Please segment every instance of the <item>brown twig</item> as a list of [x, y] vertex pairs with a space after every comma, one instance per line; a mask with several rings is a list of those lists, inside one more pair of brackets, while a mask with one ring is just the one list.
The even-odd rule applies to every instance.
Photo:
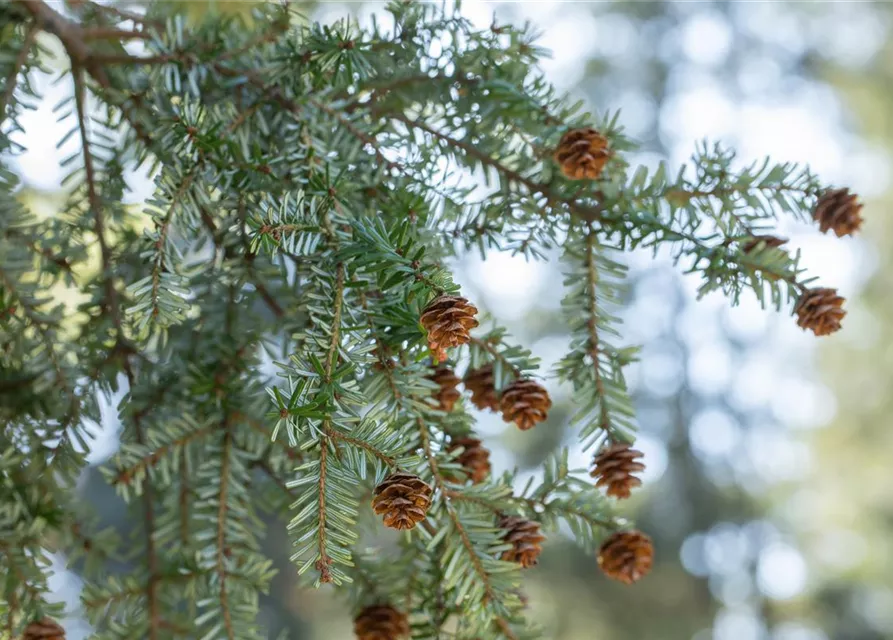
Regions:
[[[326, 417], [322, 424], [322, 433], [319, 439], [320, 451], [320, 472], [318, 484], [318, 506], [319, 514], [318, 537], [318, 550], [320, 558], [317, 563], [321, 582], [332, 582], [329, 566], [333, 563], [326, 550], [327, 535], [326, 528], [326, 486], [328, 442], [332, 429], [330, 417]], [[331, 384], [341, 333], [341, 323], [345, 277], [344, 265], [340, 262], [336, 268], [336, 281], [334, 295], [334, 305], [331, 342], [325, 360], [323, 381], [327, 384]]]
[[2, 95], [0, 95], [0, 123], [5, 119], [6, 108], [14, 93], [17, 84], [16, 80], [20, 72], [26, 61], [39, 29], [37, 22], [32, 22], [29, 26], [23, 41], [22, 47], [13, 63], [12, 68], [6, 78]]
[[514, 365], [488, 341], [475, 337], [470, 337], [470, 344], [473, 344], [484, 350], [494, 358], [499, 360], [509, 367], [515, 376], [516, 377], [522, 377], [522, 371]]
[[23, 6], [34, 18], [40, 26], [59, 38], [63, 45], [71, 61], [73, 68], [81, 67], [87, 70], [102, 87], [107, 88], [111, 85], [109, 79], [102, 66], [92, 54], [81, 34], [83, 29], [80, 25], [69, 20], [54, 10], [42, 0], [16, 0], [17, 4]]

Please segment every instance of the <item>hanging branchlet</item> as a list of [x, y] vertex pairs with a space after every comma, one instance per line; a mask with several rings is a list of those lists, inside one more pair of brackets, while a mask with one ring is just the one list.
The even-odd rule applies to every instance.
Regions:
[[[63, 160], [67, 196], [60, 215], [46, 220], [18, 202], [19, 182], [9, 169], [0, 169], [0, 487], [0, 574], [9, 636], [54, 632], [63, 607], [47, 602], [50, 546], [85, 564], [83, 608], [98, 633], [160, 640], [167, 637], [264, 638], [257, 607], [275, 571], [261, 550], [262, 517], [290, 515], [291, 559], [306, 586], [330, 583], [349, 595], [359, 638], [381, 640], [419, 634], [493, 640], [528, 640], [542, 636], [525, 620], [518, 592], [521, 568], [537, 561], [543, 535], [570, 535], [613, 578], [632, 583], [647, 574], [653, 558], [650, 540], [614, 514], [611, 498], [627, 498], [642, 470], [623, 367], [636, 359], [636, 348], [624, 345], [617, 318], [627, 276], [621, 252], [635, 248], [664, 249], [700, 284], [700, 295], [721, 290], [734, 304], [747, 292], [775, 308], [792, 308], [800, 326], [823, 336], [841, 328], [844, 300], [835, 290], [811, 284], [794, 249], [774, 231], [782, 218], [817, 222], [820, 231], [850, 236], [863, 225], [862, 206], [846, 189], [828, 189], [807, 168], [766, 160], [741, 167], [731, 149], [704, 144], [680, 171], [633, 169], [620, 113], [593, 116], [551, 86], [537, 66], [542, 55], [534, 28], [497, 25], [478, 31], [460, 13], [429, 3], [394, 2], [385, 9], [392, 17], [365, 28], [348, 19], [327, 26], [296, 19], [289, 3], [258, 4], [248, 24], [216, 14], [194, 23], [171, 3], [154, 4], [141, 16], [101, 2], [71, 2], [64, 16], [46, 0], [16, 0], [0, 7], [0, 156], [22, 153], [24, 110], [40, 99], [44, 34], [56, 37], [70, 63], [72, 94], [55, 107], [74, 151]], [[515, 492], [512, 474], [495, 475], [447, 360], [460, 363], [472, 406], [497, 412], [524, 431], [545, 420], [553, 400], [534, 377], [538, 360], [497, 325], [483, 332], [476, 304], [463, 297], [447, 266], [473, 248], [483, 259], [497, 250], [545, 261], [560, 247], [567, 270], [562, 308], [572, 339], [554, 373], [572, 386], [573, 424], [584, 447], [597, 446], [590, 481], [568, 468], [566, 450], [546, 461], [542, 481]], [[97, 397], [109, 397], [123, 382], [121, 446], [102, 473], [142, 523], [132, 572], [106, 577], [118, 543], [68, 508], [99, 416]], [[362, 533], [381, 533], [384, 526], [402, 531], [389, 557], [357, 548]], [[129, 175], [152, 174], [154, 193], [139, 207], [129, 201]]]

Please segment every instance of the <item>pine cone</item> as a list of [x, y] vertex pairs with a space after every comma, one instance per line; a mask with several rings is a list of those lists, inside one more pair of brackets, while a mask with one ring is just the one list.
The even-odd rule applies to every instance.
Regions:
[[742, 244], [742, 251], [746, 254], [751, 252], [762, 244], [764, 248], [776, 248], [780, 247], [788, 242], [787, 238], [782, 238], [770, 235], [754, 235]]
[[374, 605], [365, 608], [356, 617], [354, 623], [354, 630], [358, 640], [397, 640], [410, 637], [410, 628], [408, 618], [405, 614], [389, 605]]
[[636, 459], [642, 457], [642, 452], [634, 449], [627, 443], [613, 443], [603, 449], [595, 455], [591, 472], [591, 477], [597, 478], [596, 487], [602, 487], [607, 486], [607, 495], [622, 499], [629, 498], [632, 489], [641, 485], [641, 480], [632, 474], [645, 470], [645, 465]]
[[53, 620], [45, 616], [43, 619], [29, 623], [25, 629], [22, 636], [22, 640], [65, 640], [65, 630]]
[[609, 577], [631, 585], [646, 575], [650, 571], [653, 561], [653, 546], [650, 538], [640, 531], [632, 530], [616, 532], [606, 539], [600, 548], [598, 556], [598, 563], [603, 572]]
[[813, 218], [818, 223], [821, 232], [826, 233], [831, 230], [839, 237], [853, 234], [860, 229], [863, 220], [860, 214], [863, 205], [859, 203], [857, 194], [850, 194], [847, 188], [826, 191], [820, 196], [813, 211]]
[[487, 364], [477, 369], [466, 371], [464, 382], [465, 388], [472, 393], [471, 401], [479, 410], [488, 409], [493, 411], [497, 411], [499, 407], [499, 396], [495, 388], [495, 382], [492, 364]]
[[841, 328], [841, 322], [847, 312], [841, 307], [846, 300], [837, 294], [837, 290], [832, 288], [816, 288], [807, 290], [802, 294], [796, 305], [794, 310], [798, 317], [797, 323], [801, 328], [812, 330], [816, 336], [828, 335], [837, 331]]
[[457, 387], [461, 381], [451, 368], [444, 366], [439, 366], [428, 378], [439, 385], [439, 389], [432, 395], [436, 400], [440, 409], [448, 412], [453, 410], [454, 406], [461, 394]]
[[570, 179], [597, 179], [602, 172], [611, 154], [608, 148], [608, 139], [593, 128], [581, 128], [568, 131], [562, 137], [554, 154], [554, 159], [559, 165], [563, 174]]
[[374, 512], [379, 515], [384, 514], [384, 523], [387, 527], [402, 530], [406, 530], [414, 528], [418, 522], [424, 520], [431, 501], [432, 488], [414, 474], [402, 472], [394, 472], [375, 488], [372, 504]]
[[552, 403], [547, 391], [535, 381], [524, 379], [518, 379], [511, 383], [503, 392], [500, 403], [504, 421], [509, 422], [514, 421], [521, 430], [527, 430], [546, 419], [548, 410]]
[[512, 548], [504, 551], [501, 557], [504, 561], [515, 562], [526, 568], [536, 565], [541, 551], [541, 543], [547, 538], [539, 532], [540, 527], [539, 523], [514, 516], [502, 517], [498, 527], [505, 530], [503, 541], [512, 544]]
[[468, 473], [473, 483], [477, 484], [484, 481], [490, 472], [491, 468], [489, 460], [490, 452], [482, 446], [481, 440], [470, 437], [454, 438], [448, 448], [448, 452], [452, 453], [460, 448], [464, 448], [462, 452], [456, 459]]
[[428, 343], [432, 352], [438, 360], [445, 360], [447, 356], [446, 349], [466, 344], [470, 341], [469, 330], [478, 326], [478, 322], [474, 317], [479, 311], [464, 298], [450, 295], [441, 295], [429, 304], [422, 313], [420, 320], [428, 335]]

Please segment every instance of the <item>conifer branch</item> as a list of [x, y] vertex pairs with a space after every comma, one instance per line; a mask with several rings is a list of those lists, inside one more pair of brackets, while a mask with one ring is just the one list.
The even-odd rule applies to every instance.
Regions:
[[[443, 497], [446, 512], [467, 553], [473, 568], [483, 585], [485, 596], [485, 604], [500, 600], [492, 586], [490, 576], [483, 567], [477, 552], [451, 501], [450, 491], [447, 486], [432, 450], [429, 431], [424, 421], [420, 416], [416, 421], [420, 432], [422, 447], [437, 488]], [[494, 614], [494, 619], [509, 640], [519, 640], [508, 624], [501, 616]]]
[[[326, 545], [327, 540], [326, 523], [326, 483], [327, 471], [328, 439], [331, 435], [332, 429], [331, 418], [327, 416], [323, 422], [319, 438], [320, 456], [320, 466], [318, 486], [318, 506], [319, 512], [318, 535], [318, 552], [320, 557], [315, 568], [320, 572], [320, 582], [332, 582], [329, 565], [333, 562], [329, 556]], [[336, 267], [336, 280], [334, 294], [334, 304], [332, 334], [325, 361], [324, 382], [327, 386], [331, 384], [341, 335], [341, 320], [345, 279], [345, 269], [343, 263], [339, 263]]]
[[615, 436], [611, 431], [610, 415], [607, 406], [606, 393], [600, 365], [600, 351], [598, 331], [598, 324], [599, 312], [597, 308], [597, 296], [598, 274], [595, 263], [594, 254], [594, 234], [591, 222], [586, 224], [585, 255], [586, 283], [589, 290], [587, 298], [588, 308], [587, 327], [589, 335], [588, 351], [591, 359], [596, 392], [599, 398], [599, 427], [613, 439]]
[[[57, 219], [43, 224], [14, 199], [17, 182], [1, 172], [0, 236], [10, 247], [0, 251], [0, 322], [10, 335], [0, 387], [8, 433], [0, 445], [0, 475], [31, 491], [13, 492], [12, 535], [0, 544], [0, 569], [14, 577], [3, 595], [18, 617], [4, 631], [19, 636], [21, 623], [45, 614], [46, 573], [38, 549], [86, 555], [89, 547], [110, 547], [103, 532], [87, 539], [65, 503], [84, 456], [74, 442], [89, 444], [86, 426], [101, 419], [95, 395], [114, 393], [119, 372], [128, 379], [129, 394], [121, 401], [122, 448], [103, 477], [138, 509], [146, 558], [130, 577], [87, 576], [83, 601], [98, 635], [262, 638], [256, 604], [274, 572], [255, 532], [261, 525], [251, 497], [262, 492], [266, 507], [288, 505], [297, 572], [348, 589], [354, 604], [375, 600], [390, 605], [396, 629], [411, 618], [413, 635], [439, 637], [450, 615], [458, 619], [457, 637], [529, 639], [514, 593], [518, 581], [501, 515], [532, 519], [528, 526], [567, 531], [589, 553], [626, 522], [615, 518], [606, 497], [567, 470], [567, 454], [546, 461], [542, 482], [513, 495], [513, 478], [453, 482], [458, 437], [474, 434], [473, 417], [435, 397], [420, 316], [434, 295], [460, 292], [445, 266], [464, 249], [503, 250], [542, 260], [560, 245], [569, 264], [563, 308], [572, 339], [556, 373], [574, 386], [572, 421], [585, 443], [631, 438], [636, 422], [622, 371], [637, 349], [613, 344], [626, 269], [614, 251], [662, 247], [702, 280], [701, 293], [721, 289], [734, 303], [743, 291], [798, 299], [798, 324], [823, 335], [840, 327], [842, 299], [832, 290], [808, 288], [796, 254], [758, 240], [784, 213], [840, 234], [858, 231], [860, 205], [843, 192], [819, 209], [825, 187], [807, 170], [786, 164], [734, 168], [732, 152], [699, 147], [690, 167], [671, 180], [665, 167], [631, 170], [625, 153], [634, 147], [614, 117], [586, 116], [542, 78], [530, 30], [499, 26], [477, 31], [461, 15], [419, 3], [392, 3], [394, 29], [292, 22], [289, 10], [260, 4], [250, 25], [212, 15], [197, 29], [186, 28], [174, 5], [158, 5], [150, 18], [83, 0], [64, 15], [43, 0], [18, 0], [1, 14], [14, 22], [11, 41], [0, 44], [3, 116], [19, 129], [17, 96], [39, 99], [29, 80], [43, 71], [36, 56], [40, 32], [58, 37], [70, 62], [75, 95], [58, 107], [78, 119], [62, 143], [79, 134], [81, 145], [65, 163], [76, 188]], [[396, 557], [372, 558], [355, 549], [369, 519], [360, 516], [371, 478], [380, 483], [395, 469], [418, 472], [434, 489], [435, 504], [399, 545]], [[448, 356], [482, 372], [495, 393], [537, 367], [536, 359], [496, 327], [451, 350]], [[130, 213], [125, 172], [142, 163], [152, 165], [157, 194], [146, 204], [151, 226], [140, 242]], [[74, 322], [47, 303], [62, 285], [81, 302]], [[80, 277], [95, 248], [102, 264], [94, 278]], [[484, 174], [487, 195], [478, 198], [467, 174]], [[120, 47], [137, 38], [146, 52], [133, 56]], [[85, 564], [108, 569], [103, 548]], [[277, 361], [282, 376], [270, 381], [267, 356]]]
[[216, 428], [210, 425], [191, 432], [166, 444], [160, 446], [156, 448], [150, 453], [142, 457], [134, 464], [128, 467], [119, 469], [117, 477], [112, 482], [112, 484], [122, 483], [127, 484], [137, 475], [152, 468], [154, 466], [170, 452], [176, 449], [181, 449], [191, 442], [207, 435]]
[[117, 296], [112, 277], [113, 261], [110, 248], [106, 238], [106, 226], [105, 215], [96, 184], [96, 177], [87, 129], [87, 115], [85, 105], [85, 91], [84, 82], [79, 68], [75, 67], [72, 73], [74, 83], [78, 125], [81, 138], [88, 199], [94, 222], [93, 229], [99, 243], [102, 266], [102, 278], [104, 283], [106, 300], [110, 307], [112, 316], [118, 333], [118, 340], [122, 341], [120, 319]]

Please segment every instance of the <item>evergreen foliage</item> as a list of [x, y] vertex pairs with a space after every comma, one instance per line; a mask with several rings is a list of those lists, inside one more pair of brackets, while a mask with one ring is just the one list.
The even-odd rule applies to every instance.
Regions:
[[[584, 471], [568, 469], [566, 450], [548, 464], [542, 480], [519, 489], [511, 472], [475, 485], [464, 481], [449, 442], [475, 430], [464, 400], [445, 413], [432, 400], [432, 357], [418, 317], [435, 296], [460, 293], [445, 265], [472, 248], [542, 259], [560, 249], [567, 268], [565, 310], [573, 341], [554, 374], [573, 386], [578, 434], [584, 445], [634, 440], [635, 422], [622, 371], [637, 351], [622, 343], [614, 312], [624, 293], [623, 251], [667, 246], [707, 293], [719, 288], [734, 302], [748, 289], [774, 307], [791, 307], [807, 288], [797, 257], [778, 246], [746, 244], [785, 215], [806, 221], [824, 187], [807, 169], [767, 161], [739, 169], [730, 150], [704, 145], [674, 178], [664, 165], [654, 173], [629, 167], [623, 155], [634, 147], [613, 116], [598, 119], [555, 91], [538, 72], [534, 29], [496, 25], [479, 32], [457, 13], [410, 2], [396, 2], [366, 31], [347, 19], [330, 26], [311, 24], [290, 6], [262, 5], [248, 22], [220, 15], [192, 25], [161, 2], [141, 16], [83, 1], [71, 2], [65, 15], [40, 0], [22, 0], [0, 7], [0, 152], [15, 156], [26, 142], [18, 118], [39, 99], [30, 81], [45, 69], [47, 34], [60, 40], [70, 66], [58, 80], [72, 84], [72, 95], [55, 109], [81, 147], [65, 161], [68, 196], [61, 214], [46, 220], [18, 203], [19, 184], [10, 169], [0, 168], [0, 551], [3, 637], [17, 637], [29, 622], [62, 613], [47, 601], [48, 552], [62, 552], [72, 563], [87, 559], [82, 603], [100, 638], [265, 638], [256, 613], [274, 572], [260, 548], [262, 513], [289, 514], [293, 563], [309, 587], [331, 582], [346, 594], [354, 615], [369, 605], [389, 604], [409, 614], [413, 638], [520, 639], [542, 637], [523, 615], [520, 566], [500, 559], [507, 547], [497, 522], [507, 514], [538, 521], [550, 536], [566, 530], [593, 556], [609, 533], [629, 527]], [[120, 404], [121, 448], [103, 470], [141, 524], [130, 539], [119, 540], [70, 507], [101, 404], [120, 388], [127, 392]], [[369, 507], [373, 488], [394, 470], [415, 474], [434, 490], [426, 520], [400, 536], [391, 556], [372, 549], [381, 526]], [[537, 361], [498, 327], [483, 328], [449, 357], [471, 369], [492, 363], [496, 391], [537, 372]], [[606, 137], [612, 155], [597, 180], [568, 180], [551, 157], [566, 131], [589, 125]], [[152, 171], [156, 192], [143, 208], [129, 204], [127, 181], [135, 168]], [[77, 310], [53, 302], [61, 287], [79, 292]], [[135, 560], [135, 573], [116, 574], [109, 558]]]

